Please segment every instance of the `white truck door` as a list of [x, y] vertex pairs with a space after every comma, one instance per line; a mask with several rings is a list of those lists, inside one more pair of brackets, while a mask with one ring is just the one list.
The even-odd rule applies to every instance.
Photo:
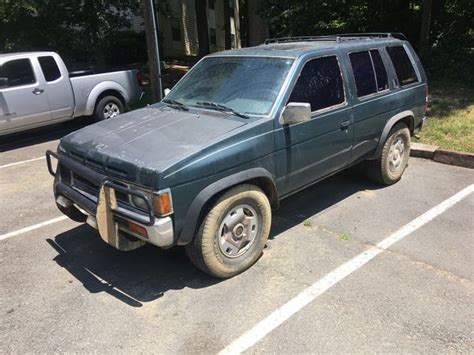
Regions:
[[64, 120], [72, 117], [74, 112], [74, 99], [72, 86], [69, 78], [67, 69], [61, 60], [57, 60], [53, 55], [46, 55], [44, 56], [39, 56], [38, 61], [42, 71], [45, 81], [45, 89], [51, 112], [52, 120]]
[[28, 58], [15, 59], [7, 60], [0, 64], [0, 133], [10, 133], [31, 127], [40, 126], [46, 122], [51, 120], [50, 108], [44, 90], [42, 83], [35, 74], [31, 60]]

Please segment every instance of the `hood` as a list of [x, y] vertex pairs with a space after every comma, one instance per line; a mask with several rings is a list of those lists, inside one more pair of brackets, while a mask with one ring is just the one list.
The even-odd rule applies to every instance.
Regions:
[[182, 111], [167, 107], [152, 106], [124, 114], [112, 119], [89, 126], [68, 135], [61, 140], [60, 150], [64, 153], [118, 177], [144, 185], [151, 185], [154, 174], [162, 169], [207, 146], [210, 142], [234, 129], [247, 124], [218, 112]]

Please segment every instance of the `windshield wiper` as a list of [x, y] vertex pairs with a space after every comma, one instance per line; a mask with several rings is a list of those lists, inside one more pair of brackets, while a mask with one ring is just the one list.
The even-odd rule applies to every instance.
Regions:
[[243, 113], [237, 111], [227, 106], [213, 102], [206, 101], [202, 101], [200, 102], [195, 102], [197, 103], [195, 104], [208, 109], [211, 109], [222, 112], [227, 112], [243, 118], [249, 118], [249, 116]]
[[189, 111], [189, 109], [186, 105], [179, 101], [171, 99], [167, 99], [165, 98], [161, 101], [168, 104], [174, 108], [181, 109], [187, 111]]

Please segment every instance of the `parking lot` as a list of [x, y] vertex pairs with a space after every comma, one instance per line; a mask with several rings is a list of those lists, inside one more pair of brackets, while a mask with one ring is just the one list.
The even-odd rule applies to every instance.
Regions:
[[0, 352], [103, 352], [208, 353], [245, 351], [251, 353], [362, 352], [474, 352], [474, 171], [412, 158], [402, 180], [393, 186], [381, 188], [365, 180], [342, 173], [284, 200], [280, 209], [274, 213], [271, 237], [260, 260], [247, 272], [226, 281], [213, 279], [194, 268], [180, 249], [164, 251], [150, 245], [128, 253], [117, 251], [104, 243], [92, 228], [62, 218], [54, 203], [51, 177], [47, 172], [44, 151], [56, 148], [60, 136], [82, 125], [68, 124], [41, 130], [34, 139], [31, 134], [15, 135], [0, 144]]

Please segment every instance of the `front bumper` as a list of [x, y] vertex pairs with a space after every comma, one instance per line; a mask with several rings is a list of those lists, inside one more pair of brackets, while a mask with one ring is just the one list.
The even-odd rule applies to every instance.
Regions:
[[[64, 155], [57, 154], [47, 150], [46, 154], [48, 169], [51, 175], [55, 176], [54, 190], [57, 203], [65, 214], [72, 209], [76, 209], [87, 215], [87, 223], [98, 230], [102, 239], [119, 250], [133, 250], [147, 242], [163, 248], [172, 246], [174, 242], [173, 222], [171, 217], [158, 218], [154, 216], [152, 203], [149, 195], [99, 173]], [[127, 198], [132, 197], [143, 201], [146, 208], [140, 210], [127, 202]], [[67, 170], [71, 176], [70, 180], [63, 178], [64, 173], [56, 174], [60, 169]], [[53, 168], [52, 157], [59, 161], [55, 172]], [[78, 176], [84, 182], [76, 185], [74, 181], [79, 181]]]

